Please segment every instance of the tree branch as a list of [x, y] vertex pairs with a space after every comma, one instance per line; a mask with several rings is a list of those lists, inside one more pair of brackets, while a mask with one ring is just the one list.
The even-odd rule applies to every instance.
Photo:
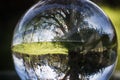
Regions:
[[55, 16], [50, 14], [51, 15], [45, 16], [41, 15], [43, 16], [39, 16], [45, 18], [50, 19], [51, 18], [58, 23], [59, 26], [58, 27], [64, 32], [62, 33], [66, 33], [66, 32], [62, 24], [61, 22], [60, 24], [60, 20], [58, 20]]

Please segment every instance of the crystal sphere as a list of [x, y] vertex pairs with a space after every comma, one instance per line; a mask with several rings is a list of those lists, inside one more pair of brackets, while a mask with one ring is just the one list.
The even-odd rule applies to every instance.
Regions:
[[18, 74], [22, 80], [108, 80], [110, 77], [115, 67], [117, 58], [117, 42], [116, 33], [114, 27], [109, 19], [106, 15], [97, 5], [92, 2], [88, 0], [40, 0], [40, 1], [29, 9], [20, 20], [17, 25], [14, 32], [12, 46], [13, 58], [15, 66], [15, 68]]

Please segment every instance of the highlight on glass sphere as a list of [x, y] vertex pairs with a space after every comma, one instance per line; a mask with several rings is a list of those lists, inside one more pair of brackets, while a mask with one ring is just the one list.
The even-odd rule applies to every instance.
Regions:
[[15, 29], [13, 37], [12, 47], [13, 57], [15, 68], [18, 74], [22, 80], [108, 80], [112, 74], [113, 71], [115, 67], [117, 58], [117, 42], [116, 33], [114, 27], [109, 19], [105, 14], [97, 5], [92, 2], [88, 0], [40, 0], [40, 1], [28, 10], [21, 19], [18, 23]]

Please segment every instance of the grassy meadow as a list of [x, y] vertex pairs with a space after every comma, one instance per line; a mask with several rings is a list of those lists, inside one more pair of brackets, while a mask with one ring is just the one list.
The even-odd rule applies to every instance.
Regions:
[[112, 22], [115, 27], [116, 33], [117, 31], [118, 43], [118, 61], [117, 65], [116, 70], [120, 71], [120, 9], [118, 8], [113, 8], [105, 6], [101, 6], [101, 7], [103, 10], [108, 16]]
[[41, 42], [43, 43], [38, 42], [40, 43], [36, 43], [22, 44], [18, 45], [12, 48], [14, 49], [11, 49], [15, 52], [18, 52], [24, 54], [37, 55], [47, 54], [47, 53], [51, 54], [55, 53], [53, 54], [66, 54], [68, 51], [66, 48], [59, 44], [62, 44], [59, 42]]

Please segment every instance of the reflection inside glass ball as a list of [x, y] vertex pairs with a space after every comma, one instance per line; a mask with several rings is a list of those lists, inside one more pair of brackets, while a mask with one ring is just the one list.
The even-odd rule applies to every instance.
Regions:
[[13, 53], [13, 57], [16, 70], [22, 80], [30, 79], [35, 80], [107, 80], [110, 76], [112, 73], [116, 63], [117, 53], [117, 43], [116, 34], [114, 28], [112, 24], [103, 12], [103, 11], [93, 3], [89, 1], [76, 0], [70, 1], [72, 0], [66, 0], [68, 1], [63, 0], [59, 1], [60, 0], [47, 0], [49, 1], [44, 0], [39, 2], [29, 10], [26, 13], [16, 27], [14, 34], [13, 41], [12, 49]]

